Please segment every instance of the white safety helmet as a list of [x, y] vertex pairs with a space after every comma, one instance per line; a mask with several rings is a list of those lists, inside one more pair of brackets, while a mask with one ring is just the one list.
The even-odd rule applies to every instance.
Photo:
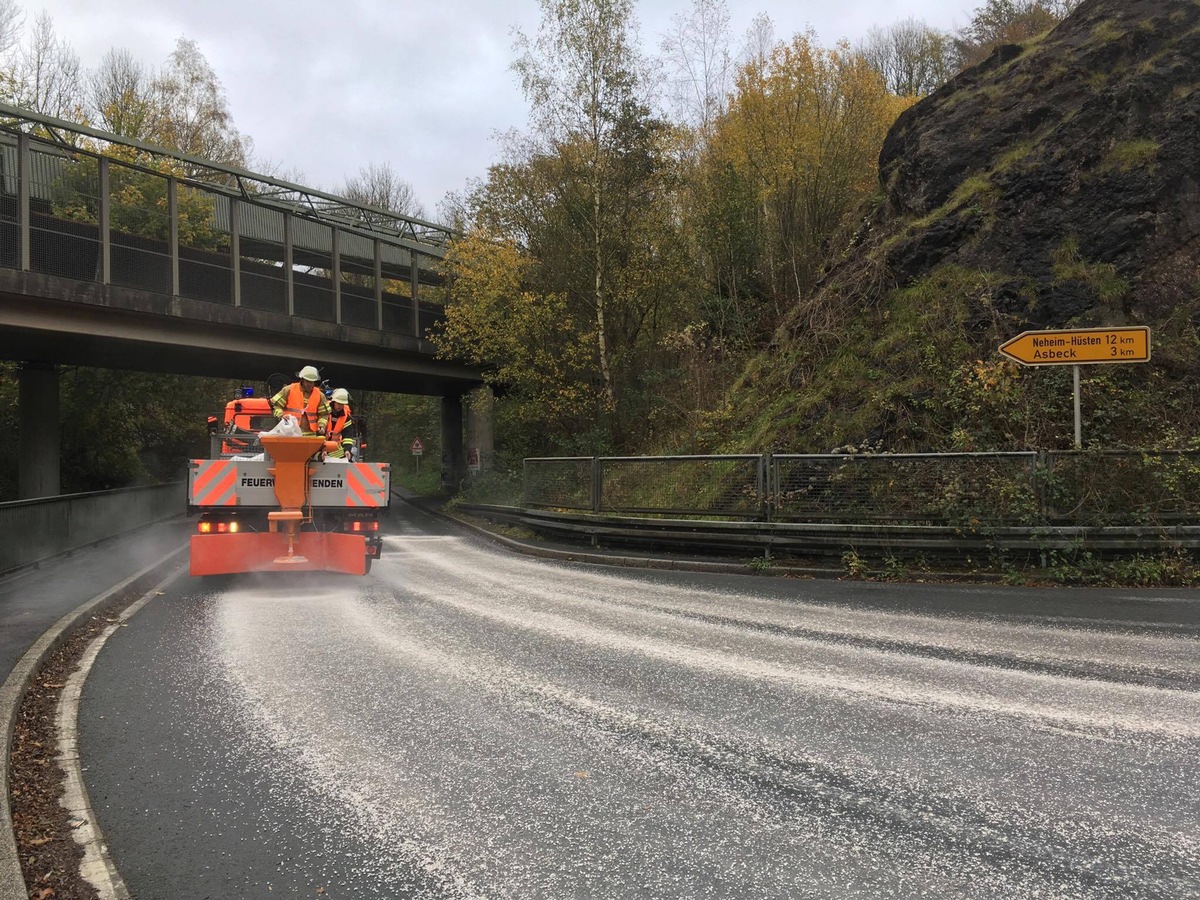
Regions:
[[297, 377], [302, 380], [314, 383], [318, 382], [320, 378], [318, 370], [312, 365], [305, 366], [297, 373]]
[[330, 397], [331, 401], [345, 405], [350, 403], [350, 396], [347, 390], [343, 388], [338, 388], [333, 391]]

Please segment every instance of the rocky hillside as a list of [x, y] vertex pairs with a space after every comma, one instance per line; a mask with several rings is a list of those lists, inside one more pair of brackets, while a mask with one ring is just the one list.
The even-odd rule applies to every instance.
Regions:
[[1151, 327], [1154, 357], [1150, 364], [1085, 368], [1085, 433], [1092, 446], [1176, 444], [1200, 435], [1196, 377], [1200, 370], [1200, 5], [1196, 0], [1088, 0], [1054, 30], [1027, 45], [1003, 47], [905, 112], [890, 131], [880, 158], [880, 196], [849, 256], [826, 277], [816, 295], [798, 304], [769, 352], [755, 360], [744, 377], [733, 418], [739, 447], [821, 450], [848, 444], [894, 449], [1018, 449], [1064, 446], [1071, 429], [1069, 369], [1018, 369], [997, 356], [998, 344], [1024, 329], [1137, 324]]

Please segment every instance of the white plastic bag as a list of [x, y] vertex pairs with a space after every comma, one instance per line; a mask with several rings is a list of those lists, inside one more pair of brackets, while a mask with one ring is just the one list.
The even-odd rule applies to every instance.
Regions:
[[302, 431], [295, 417], [291, 415], [284, 415], [276, 426], [269, 431], [259, 433], [262, 434], [278, 436], [302, 436]]

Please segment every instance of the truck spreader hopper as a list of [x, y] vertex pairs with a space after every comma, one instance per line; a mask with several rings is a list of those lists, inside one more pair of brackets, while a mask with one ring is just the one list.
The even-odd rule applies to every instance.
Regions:
[[278, 533], [282, 524], [287, 539], [288, 553], [273, 560], [276, 565], [290, 566], [308, 563], [307, 558], [294, 554], [299, 525], [305, 520], [303, 509], [307, 501], [307, 488], [312, 472], [309, 461], [325, 442], [319, 437], [262, 435], [261, 441], [264, 451], [276, 464], [267, 470], [274, 479], [273, 488], [281, 509], [268, 513], [269, 533]]

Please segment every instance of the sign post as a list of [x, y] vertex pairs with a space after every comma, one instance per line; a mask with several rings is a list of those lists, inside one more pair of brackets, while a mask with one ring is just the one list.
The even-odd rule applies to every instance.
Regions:
[[1074, 375], [1075, 389], [1075, 449], [1080, 450], [1084, 449], [1084, 414], [1080, 413], [1079, 388], [1079, 366], [1072, 366], [1070, 369]]
[[410, 447], [411, 452], [415, 459], [416, 473], [419, 477], [419, 465], [421, 456], [423, 455], [424, 449], [423, 445], [419, 437], [415, 437]]
[[1150, 330], [1145, 325], [1127, 327], [1032, 331], [1023, 332], [1000, 346], [998, 352], [1018, 363], [1027, 366], [1068, 365], [1073, 366], [1075, 448], [1082, 448], [1080, 370], [1080, 364], [1135, 363], [1149, 361], [1151, 352]]

